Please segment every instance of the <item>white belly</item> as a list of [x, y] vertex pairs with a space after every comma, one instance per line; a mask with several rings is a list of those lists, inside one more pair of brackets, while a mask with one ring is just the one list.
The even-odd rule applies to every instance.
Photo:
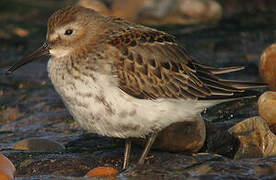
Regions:
[[75, 120], [79, 123], [81, 127], [99, 134], [107, 136], [124, 138], [131, 137], [143, 137], [149, 133], [159, 131], [175, 122], [191, 120], [193, 116], [201, 112], [204, 107], [194, 100], [186, 101], [182, 100], [166, 99], [149, 100], [137, 99], [127, 94], [118, 88], [115, 78], [95, 72], [92, 77], [84, 76], [79, 79], [74, 78], [63, 70], [57, 65], [53, 66], [51, 59], [48, 64], [49, 77], [50, 77], [55, 88], [63, 100], [66, 106]]

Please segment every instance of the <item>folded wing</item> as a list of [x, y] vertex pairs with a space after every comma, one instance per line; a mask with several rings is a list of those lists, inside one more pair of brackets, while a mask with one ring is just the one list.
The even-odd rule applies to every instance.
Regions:
[[165, 33], [146, 28], [144, 31], [138, 30], [132, 30], [131, 33], [125, 33], [113, 38], [108, 43], [118, 49], [118, 57], [114, 63], [117, 68], [117, 73], [121, 89], [134, 97], [146, 99], [169, 98], [192, 99], [224, 99], [242, 96], [247, 96], [247, 89], [254, 88], [264, 87], [265, 83], [256, 83], [233, 81], [219, 78], [218, 75], [238, 71], [244, 69], [244, 67], [239, 67], [217, 68], [203, 65], [195, 61], [182, 47], [178, 46], [173, 37]]

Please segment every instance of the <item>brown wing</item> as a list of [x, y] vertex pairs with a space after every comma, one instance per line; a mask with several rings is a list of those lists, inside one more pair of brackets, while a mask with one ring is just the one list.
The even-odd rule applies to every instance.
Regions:
[[138, 98], [154, 99], [163, 97], [172, 98], [178, 98], [191, 99], [200, 98], [202, 99], [213, 96], [218, 96], [225, 97], [234, 95], [235, 92], [243, 92], [244, 90], [231, 86], [230, 82], [223, 81], [214, 75], [237, 71], [242, 69], [242, 67], [216, 68], [202, 65], [192, 60], [192, 59], [185, 50], [176, 44], [174, 38], [168, 34], [150, 29], [142, 30], [134, 30], [129, 33], [125, 33], [112, 39], [109, 43], [119, 49], [119, 58], [114, 62], [116, 66], [121, 89], [129, 94]]

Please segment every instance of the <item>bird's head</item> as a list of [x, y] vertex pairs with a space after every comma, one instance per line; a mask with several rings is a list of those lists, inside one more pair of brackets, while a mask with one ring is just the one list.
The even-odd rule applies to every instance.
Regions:
[[7, 71], [7, 75], [11, 73], [22, 66], [39, 58], [43, 56], [52, 56], [56, 58], [59, 58], [72, 55], [75, 53], [79, 53], [79, 51], [89, 51], [89, 47], [91, 47], [95, 44], [99, 42], [103, 33], [103, 25], [106, 18], [93, 10], [88, 9], [81, 7], [70, 6], [59, 10], [52, 14], [48, 21], [48, 28], [45, 43], [39, 48], [29, 55], [24, 57], [14, 65]]

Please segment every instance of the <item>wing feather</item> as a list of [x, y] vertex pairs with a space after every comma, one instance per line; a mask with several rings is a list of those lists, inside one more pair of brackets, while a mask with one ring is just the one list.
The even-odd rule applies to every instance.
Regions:
[[[232, 81], [221, 79], [216, 75], [238, 71], [243, 69], [243, 67], [218, 68], [202, 65], [194, 60], [183, 47], [178, 46], [173, 37], [165, 33], [148, 28], [143, 30], [139, 29], [130, 31], [131, 35], [127, 34], [113, 37], [109, 44], [117, 48], [119, 57], [115, 58], [114, 66], [116, 66], [119, 83], [120, 88], [127, 93], [138, 98], [149, 99], [166, 98], [197, 99], [225, 98], [232, 96], [236, 93], [241, 93], [252, 86], [265, 86], [261, 82], [260, 84], [243, 82]], [[132, 40], [131, 41], [127, 40], [131, 36]]]

